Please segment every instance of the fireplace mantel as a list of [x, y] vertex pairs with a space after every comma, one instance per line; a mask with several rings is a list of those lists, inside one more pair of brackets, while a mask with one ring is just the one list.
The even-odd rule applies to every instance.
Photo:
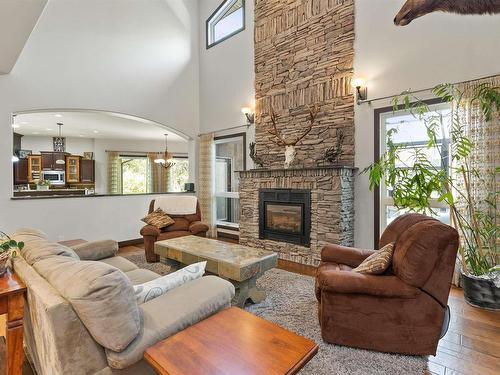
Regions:
[[[304, 264], [318, 266], [322, 247], [328, 243], [334, 243], [346, 246], [352, 246], [354, 241], [354, 180], [357, 168], [346, 166], [319, 166], [321, 167], [280, 169], [256, 169], [239, 172], [239, 188], [241, 212], [240, 223], [240, 243], [249, 246], [267, 249], [278, 252], [280, 258], [286, 260]], [[259, 238], [259, 192], [265, 189], [286, 189], [307, 190], [311, 191], [311, 217], [310, 246], [306, 246]]]

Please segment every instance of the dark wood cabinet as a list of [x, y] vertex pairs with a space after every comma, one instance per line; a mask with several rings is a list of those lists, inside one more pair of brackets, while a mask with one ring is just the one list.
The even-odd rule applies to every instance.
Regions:
[[28, 159], [21, 159], [17, 162], [13, 163], [14, 175], [14, 183], [15, 185], [26, 184], [29, 182], [28, 179]]
[[42, 170], [46, 170], [65, 171], [66, 168], [64, 164], [57, 164], [56, 161], [59, 160], [65, 160], [67, 154], [62, 152], [41, 152], [42, 162]]
[[95, 181], [95, 160], [80, 159], [80, 183], [94, 183]]

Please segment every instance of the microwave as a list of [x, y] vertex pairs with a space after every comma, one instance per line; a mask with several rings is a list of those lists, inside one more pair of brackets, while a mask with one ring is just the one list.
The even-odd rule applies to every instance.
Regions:
[[52, 185], [65, 185], [65, 172], [61, 171], [42, 171], [42, 179], [50, 181], [51, 186]]

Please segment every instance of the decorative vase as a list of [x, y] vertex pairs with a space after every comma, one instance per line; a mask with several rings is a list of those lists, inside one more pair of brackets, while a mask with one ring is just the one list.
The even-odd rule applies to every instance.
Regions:
[[492, 310], [500, 310], [500, 288], [497, 287], [492, 279], [482, 278], [462, 273], [462, 285], [464, 292], [465, 301], [472, 306]]

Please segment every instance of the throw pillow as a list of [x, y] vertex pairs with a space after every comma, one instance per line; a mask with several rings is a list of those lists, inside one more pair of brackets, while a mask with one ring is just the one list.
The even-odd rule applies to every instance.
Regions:
[[144, 218], [141, 220], [147, 224], [154, 226], [160, 229], [164, 228], [175, 223], [175, 221], [169, 216], [160, 208], [158, 208], [153, 212], [148, 215]]
[[170, 290], [178, 287], [188, 282], [199, 278], [204, 275], [207, 262], [206, 261], [190, 265], [178, 271], [139, 285], [134, 286], [135, 293], [138, 304], [142, 304], [160, 296], [166, 293]]
[[393, 252], [394, 254], [395, 243], [389, 243], [381, 249], [375, 253], [365, 259], [357, 268], [353, 269], [354, 272], [365, 274], [382, 274], [388, 269], [392, 262]]

